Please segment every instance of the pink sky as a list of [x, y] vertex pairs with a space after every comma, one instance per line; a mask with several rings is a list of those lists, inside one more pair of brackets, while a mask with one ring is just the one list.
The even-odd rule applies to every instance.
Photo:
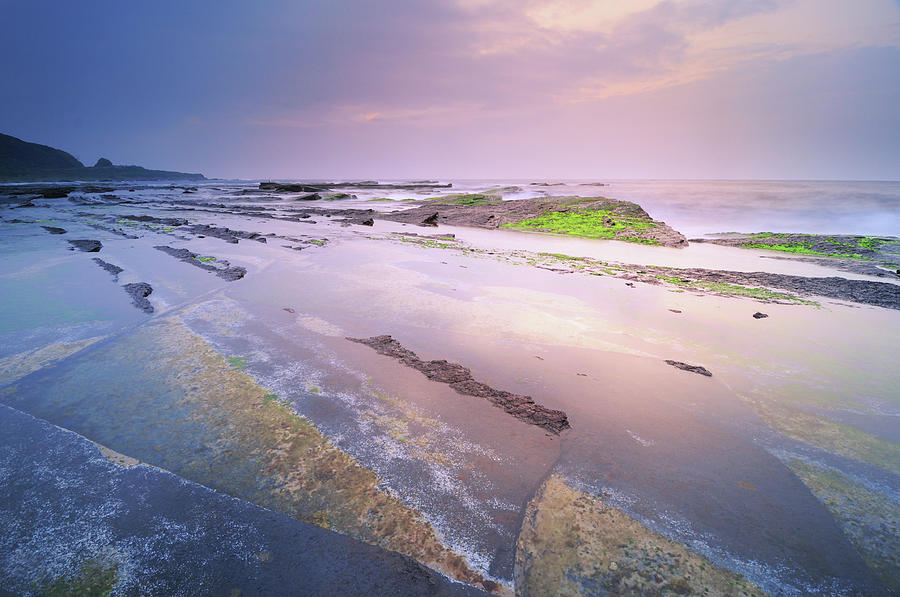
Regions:
[[[576, 0], [387, 0], [338, 3], [319, 1], [250, 4], [228, 1], [189, 7], [166, 1], [128, 11], [111, 3], [48, 12], [40, 3], [9, 7], [1, 49], [13, 58], [0, 73], [13, 91], [0, 98], [0, 130], [64, 148], [88, 162], [103, 154], [117, 161], [199, 171], [222, 177], [689, 178], [815, 178], [900, 179], [900, 4], [895, 0], [722, 0], [714, 2], [687, 0], [612, 2]], [[43, 49], [28, 52], [20, 23], [41, 14]]]

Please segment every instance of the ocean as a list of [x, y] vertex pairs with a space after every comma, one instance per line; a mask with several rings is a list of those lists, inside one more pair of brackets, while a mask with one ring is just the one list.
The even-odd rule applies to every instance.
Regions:
[[606, 196], [638, 203], [655, 219], [663, 221], [690, 237], [723, 232], [796, 232], [826, 234], [847, 234], [900, 236], [900, 181], [756, 181], [620, 180], [598, 181], [572, 180], [545, 181], [499, 180], [452, 180], [456, 192], [493, 185], [521, 187], [523, 192], [507, 195], [507, 199], [544, 195]]

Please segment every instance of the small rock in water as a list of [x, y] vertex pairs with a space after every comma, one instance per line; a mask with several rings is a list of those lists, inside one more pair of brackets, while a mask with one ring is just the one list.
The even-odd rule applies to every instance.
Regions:
[[361, 225], [368, 226], [373, 226], [374, 224], [374, 219], [370, 218], [361, 222]]
[[118, 281], [118, 276], [123, 270], [123, 269], [113, 264], [107, 262], [99, 258], [93, 258], [93, 261], [106, 271], [110, 273], [113, 277], [115, 281]]
[[431, 226], [436, 227], [438, 219], [438, 211], [424, 218], [420, 224], [422, 226]]
[[149, 284], [142, 282], [123, 285], [123, 287], [132, 298], [133, 303], [136, 307], [149, 314], [153, 314], [154, 310], [152, 305], [146, 297], [152, 293], [152, 288]]
[[102, 243], [97, 240], [69, 240], [68, 242], [74, 247], [70, 250], [74, 250], [76, 248], [82, 251], [87, 252], [99, 252], [102, 247]]
[[670, 365], [683, 370], [700, 374], [708, 377], [712, 377], [712, 374], [704, 367], [695, 365], [691, 365], [686, 363], [681, 362], [667, 359], [665, 362]]
[[757, 312], [753, 314], [753, 318], [758, 319], [766, 318], [769, 316], [766, 314], [761, 312]]
[[51, 234], [58, 235], [67, 233], [66, 232], [66, 230], [62, 228], [49, 226], [42, 226], [43, 230], [44, 229]]
[[668, 309], [670, 312], [678, 314], [682, 313], [682, 311], [677, 309]]
[[288, 307], [284, 307], [283, 310], [289, 313], [295, 313], [295, 309]]

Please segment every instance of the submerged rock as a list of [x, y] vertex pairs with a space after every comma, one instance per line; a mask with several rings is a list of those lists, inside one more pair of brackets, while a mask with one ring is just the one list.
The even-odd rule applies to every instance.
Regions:
[[102, 247], [102, 243], [97, 240], [81, 239], [79, 240], [71, 240], [67, 241], [73, 246], [71, 250], [78, 249], [85, 252], [99, 252]]
[[50, 226], [40, 226], [44, 229], [51, 234], [58, 235], [64, 234], [68, 231], [62, 228]]
[[487, 399], [495, 405], [518, 419], [538, 426], [557, 434], [570, 427], [566, 413], [560, 410], [553, 410], [535, 403], [531, 397], [494, 389], [486, 384], [474, 380], [469, 369], [461, 365], [442, 360], [423, 361], [413, 352], [405, 348], [388, 334], [364, 339], [347, 337], [347, 340], [366, 345], [374, 349], [380, 354], [400, 360], [403, 364], [418, 370], [431, 380], [447, 384], [460, 394]]
[[692, 365], [677, 361], [666, 359], [666, 363], [679, 369], [700, 374], [708, 377], [712, 377], [712, 373], [710, 372], [704, 367], [696, 365]]

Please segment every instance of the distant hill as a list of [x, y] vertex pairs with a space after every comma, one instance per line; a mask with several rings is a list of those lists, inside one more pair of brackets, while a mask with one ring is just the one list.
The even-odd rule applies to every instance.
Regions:
[[94, 167], [87, 167], [69, 153], [48, 146], [27, 142], [5, 134], [0, 134], [0, 182], [53, 181], [77, 181], [166, 180], [205, 180], [202, 174], [155, 170], [151, 170], [138, 166], [122, 166], [114, 165], [107, 158], [101, 158]]

